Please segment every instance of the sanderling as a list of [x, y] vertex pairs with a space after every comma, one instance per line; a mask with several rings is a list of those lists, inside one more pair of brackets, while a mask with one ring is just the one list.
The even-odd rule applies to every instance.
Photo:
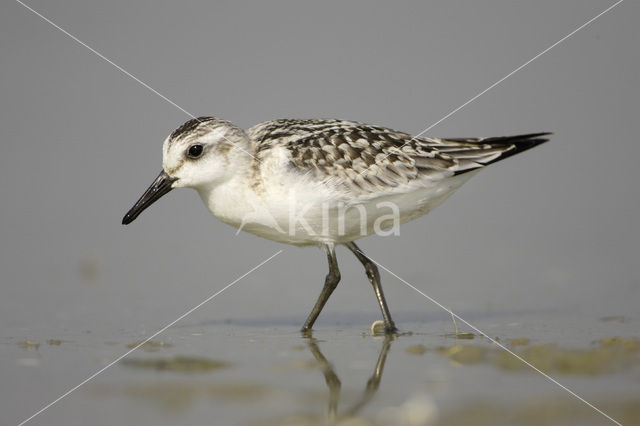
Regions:
[[373, 286], [382, 312], [386, 333], [397, 332], [382, 290], [378, 268], [355, 244], [355, 240], [374, 233], [382, 233], [425, 214], [441, 203], [473, 175], [487, 165], [546, 142], [545, 133], [485, 138], [438, 138], [420, 137], [378, 126], [335, 119], [284, 119], [265, 122], [244, 130], [225, 120], [212, 117], [202, 117], [188, 121], [171, 133], [163, 143], [163, 171], [124, 217], [121, 223], [129, 224], [147, 207], [174, 188], [187, 187], [195, 189], [214, 216], [229, 225], [274, 241], [300, 246], [314, 245], [324, 247], [328, 256], [329, 271], [320, 295], [303, 326], [302, 331], [309, 331], [341, 278], [334, 246], [344, 244], [365, 267], [366, 275]]

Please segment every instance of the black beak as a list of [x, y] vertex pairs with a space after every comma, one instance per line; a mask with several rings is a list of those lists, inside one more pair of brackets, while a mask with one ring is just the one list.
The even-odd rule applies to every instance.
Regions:
[[178, 179], [171, 177], [163, 170], [135, 204], [125, 215], [122, 220], [122, 225], [127, 225], [136, 219], [140, 213], [164, 195], [173, 189], [171, 185]]

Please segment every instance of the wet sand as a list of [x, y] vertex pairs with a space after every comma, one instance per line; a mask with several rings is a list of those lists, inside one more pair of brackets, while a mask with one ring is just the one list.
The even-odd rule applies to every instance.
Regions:
[[[372, 335], [366, 322], [342, 313], [329, 314], [337, 325], [323, 324], [308, 337], [301, 334], [291, 318], [256, 319], [232, 318], [222, 321], [184, 321], [142, 345], [145, 336], [122, 330], [88, 329], [79, 335], [44, 329], [41, 334], [19, 332], [1, 339], [3, 375], [14, 381], [14, 389], [3, 397], [2, 424], [15, 424], [114, 359], [137, 346], [135, 351], [33, 420], [31, 424], [126, 424], [153, 425], [166, 424], [311, 425], [332, 423], [350, 425], [487, 424], [612, 424], [609, 420], [478, 333], [459, 325], [458, 336], [449, 317], [408, 322], [401, 319], [415, 317], [420, 313], [397, 314], [404, 334], [392, 337]], [[623, 424], [640, 424], [640, 342], [636, 318], [558, 312], [532, 313], [483, 314], [471, 321], [490, 336]], [[566, 328], [579, 320], [581, 327]]]

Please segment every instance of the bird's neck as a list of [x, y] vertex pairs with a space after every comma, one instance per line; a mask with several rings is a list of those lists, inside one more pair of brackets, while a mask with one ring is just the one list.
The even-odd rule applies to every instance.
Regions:
[[237, 227], [242, 223], [243, 218], [246, 214], [246, 206], [262, 202], [260, 197], [256, 194], [256, 188], [252, 187], [250, 178], [252, 172], [251, 161], [241, 161], [229, 166], [234, 167], [235, 171], [231, 177], [223, 182], [207, 185], [197, 188], [199, 194], [204, 203], [215, 217], [228, 224]]

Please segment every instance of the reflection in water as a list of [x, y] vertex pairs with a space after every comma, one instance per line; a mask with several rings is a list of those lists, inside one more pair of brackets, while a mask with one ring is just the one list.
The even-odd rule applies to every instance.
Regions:
[[[277, 401], [282, 392], [275, 387], [262, 384], [258, 381], [252, 383], [222, 382], [214, 378], [205, 381], [190, 379], [186, 381], [175, 376], [166, 379], [149, 381], [148, 377], [140, 381], [117, 383], [98, 383], [91, 386], [92, 391], [102, 400], [108, 397], [125, 396], [127, 400], [142, 400], [152, 402], [162, 409], [163, 414], [169, 413], [176, 415], [188, 412], [198, 399], [203, 399], [209, 403], [241, 403], [244, 411], [251, 410], [257, 413], [265, 409], [264, 405], [270, 401], [269, 396]], [[302, 414], [290, 414], [271, 420], [265, 419], [253, 424], [266, 425], [292, 425], [361, 424], [353, 422], [359, 419], [368, 424], [367, 420], [357, 417], [364, 407], [371, 402], [379, 387], [393, 336], [385, 336], [381, 343], [380, 351], [372, 372], [361, 395], [349, 406], [345, 407], [339, 412], [342, 383], [331, 363], [324, 355], [320, 348], [321, 342], [307, 334], [305, 341], [306, 345], [297, 349], [309, 349], [315, 360], [315, 364], [323, 374], [327, 386], [329, 390], [328, 415]], [[220, 369], [232, 365], [225, 362], [203, 358], [176, 357], [133, 359], [126, 362], [126, 366], [144, 370], [160, 370], [175, 373], [196, 373], [186, 377], [198, 377], [202, 373]], [[295, 394], [284, 394], [288, 397], [287, 410], [291, 409], [291, 397]], [[383, 424], [396, 424], [392, 422]]]
[[[486, 424], [584, 424], [593, 422], [593, 414], [588, 410], [576, 413], [576, 402], [571, 398], [536, 399], [526, 394], [515, 393], [513, 403], [506, 404], [502, 398], [494, 399], [481, 395], [472, 395], [464, 388], [458, 401], [448, 407], [438, 407], [430, 394], [420, 392], [440, 392], [441, 386], [411, 392], [415, 382], [408, 383], [388, 370], [396, 363], [408, 362], [403, 368], [427, 366], [432, 372], [415, 374], [414, 379], [424, 383], [442, 377], [430, 373], [436, 371], [447, 373], [442, 382], [448, 386], [462, 380], [462, 385], [487, 374], [504, 379], [515, 373], [533, 371], [509, 354], [481, 340], [461, 340], [454, 343], [429, 340], [429, 336], [403, 337], [403, 342], [395, 343], [397, 337], [389, 336], [376, 342], [377, 360], [368, 358], [365, 372], [369, 377], [362, 391], [342, 382], [332, 364], [322, 352], [337, 348], [339, 356], [360, 363], [363, 348], [352, 341], [323, 342], [308, 335], [302, 340], [288, 335], [276, 345], [310, 353], [284, 354], [295, 374], [285, 368], [283, 377], [274, 377], [268, 366], [273, 362], [271, 346], [258, 345], [264, 349], [258, 355], [264, 357], [264, 362], [252, 364], [239, 358], [232, 364], [221, 360], [180, 356], [148, 357], [133, 359], [124, 365], [128, 369], [119, 381], [94, 383], [90, 388], [102, 403], [108, 398], [123, 398], [132, 410], [140, 411], [139, 401], [155, 403], [160, 417], [169, 414], [176, 416], [174, 424], [186, 423], [178, 416], [199, 416], [203, 425], [210, 416], [225, 416], [242, 419], [238, 424], [267, 425], [377, 425]], [[635, 371], [640, 353], [640, 338], [609, 337], [600, 339], [586, 348], [570, 348], [532, 343], [527, 338], [507, 339], [506, 344], [516, 353], [548, 373], [590, 377], [613, 373], [621, 378], [620, 372]], [[637, 395], [621, 390], [619, 394], [594, 400], [597, 406], [624, 424], [640, 424], [640, 405]], [[388, 369], [384, 387], [393, 390], [405, 399], [401, 405], [393, 406], [378, 393], [385, 365]], [[38, 353], [30, 342], [21, 344], [25, 356]], [[398, 352], [393, 360], [388, 360], [391, 344]], [[305, 370], [305, 381], [299, 381], [300, 365]], [[354, 376], [352, 369], [344, 372], [343, 380]], [[239, 368], [247, 369], [245, 377], [237, 374]], [[307, 379], [311, 379], [313, 390], [307, 390]], [[236, 367], [225, 376], [224, 368]], [[450, 368], [447, 360], [461, 368]], [[319, 376], [318, 371], [323, 374], [326, 387]], [[444, 392], [451, 392], [460, 389], [451, 387]], [[328, 392], [328, 411], [324, 398]], [[30, 357], [21, 362], [36, 362]], [[307, 371], [314, 371], [312, 376], [306, 376]], [[281, 359], [282, 350], [275, 359]]]
[[321, 352], [317, 340], [308, 334], [308, 346], [314, 357], [321, 367], [326, 382], [329, 389], [329, 406], [328, 411], [329, 419], [332, 423], [340, 419], [355, 416], [362, 408], [368, 404], [378, 390], [387, 356], [393, 339], [393, 335], [385, 335], [373, 373], [369, 379], [362, 395], [356, 403], [350, 408], [346, 410], [340, 415], [338, 415], [338, 403], [340, 398], [341, 386], [341, 382], [336, 373], [332, 365]]

